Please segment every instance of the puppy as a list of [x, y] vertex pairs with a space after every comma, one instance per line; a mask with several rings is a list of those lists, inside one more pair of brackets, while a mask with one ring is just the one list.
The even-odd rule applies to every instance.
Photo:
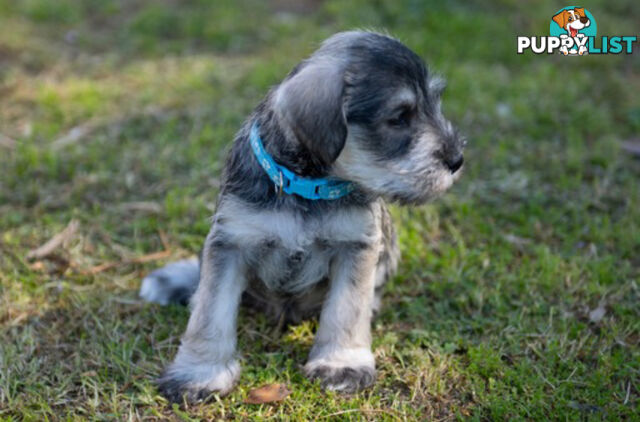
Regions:
[[441, 112], [440, 99], [445, 82], [429, 74], [421, 58], [390, 36], [369, 32], [343, 32], [331, 37], [310, 57], [295, 67], [281, 84], [273, 88], [246, 121], [235, 138], [226, 165], [216, 211], [199, 260], [180, 261], [153, 272], [143, 280], [140, 294], [144, 299], [162, 304], [191, 299], [191, 316], [176, 357], [159, 380], [159, 390], [171, 400], [198, 401], [212, 392], [227, 394], [241, 374], [236, 352], [236, 319], [240, 303], [265, 311], [276, 320], [292, 323], [319, 315], [319, 326], [304, 371], [310, 379], [319, 379], [324, 388], [349, 393], [370, 386], [375, 380], [375, 365], [371, 347], [370, 321], [380, 306], [381, 288], [396, 270], [399, 254], [392, 223], [383, 198], [403, 204], [421, 204], [448, 189], [459, 175], [463, 160], [463, 140]]
[[[553, 21], [557, 23], [559, 27], [567, 31], [567, 34], [562, 34], [560, 38], [565, 38], [569, 36], [573, 38], [582, 38], [586, 36], [578, 31], [590, 26], [591, 23], [589, 18], [585, 14], [584, 8], [575, 8], [571, 10], [569, 9], [563, 10], [552, 17]], [[578, 48], [577, 50], [573, 49], [570, 52], [566, 46], [561, 47], [560, 50], [564, 55], [575, 54], [583, 55], [588, 51], [587, 47], [583, 45]]]

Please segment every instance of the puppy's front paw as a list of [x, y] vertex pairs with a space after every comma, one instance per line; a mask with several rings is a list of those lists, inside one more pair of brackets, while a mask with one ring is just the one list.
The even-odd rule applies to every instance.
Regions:
[[374, 383], [376, 374], [374, 359], [370, 350], [364, 349], [349, 349], [345, 350], [340, 350], [327, 353], [319, 352], [312, 353], [313, 356], [305, 366], [305, 373], [309, 379], [316, 379], [320, 380], [322, 387], [329, 390], [345, 393], [352, 393], [363, 389], [370, 386]]
[[324, 389], [345, 393], [354, 393], [370, 386], [375, 382], [376, 373], [374, 368], [365, 366], [352, 368], [352, 367], [317, 366], [313, 370], [307, 371], [307, 376], [312, 380], [316, 379], [320, 380], [321, 384]]
[[181, 402], [183, 398], [188, 402], [192, 403], [204, 400], [212, 393], [217, 393], [223, 396], [227, 394], [232, 390], [234, 385], [240, 374], [240, 365], [235, 359], [225, 364], [186, 366], [175, 364], [171, 365], [157, 381], [158, 388], [162, 395], [172, 402], [177, 403]]

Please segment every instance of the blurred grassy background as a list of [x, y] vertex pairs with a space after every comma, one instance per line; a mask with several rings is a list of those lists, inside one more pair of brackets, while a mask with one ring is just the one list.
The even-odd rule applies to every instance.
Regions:
[[[275, 418], [404, 419], [565, 420], [638, 418], [639, 403], [640, 161], [620, 145], [638, 138], [640, 127], [640, 54], [575, 57], [516, 55], [516, 35], [547, 35], [550, 17], [563, 5], [548, 1], [419, 1], [415, 0], [293, 1], [0, 0], [0, 418], [7, 420], [206, 418], [252, 419]], [[224, 154], [236, 129], [265, 93], [322, 40], [336, 31], [355, 28], [385, 29], [409, 45], [450, 81], [443, 108], [470, 138], [464, 177], [441, 201], [416, 209], [393, 208], [404, 255], [399, 275], [388, 287], [382, 316], [374, 323], [374, 344], [379, 370], [378, 383], [370, 390], [347, 398], [327, 393], [305, 380], [299, 368], [312, 341], [313, 321], [275, 335], [261, 316], [242, 315], [239, 338], [245, 368], [238, 387], [230, 397], [185, 409], [166, 405], [151, 382], [174, 354], [189, 314], [185, 308], [142, 305], [135, 295], [141, 275], [164, 262], [197, 252], [206, 234]], [[591, 2], [586, 6], [596, 18], [600, 34], [637, 35], [640, 7], [636, 0]], [[294, 394], [278, 406], [241, 404], [249, 389], [267, 382], [288, 382]], [[46, 257], [27, 260], [27, 255], [72, 222], [79, 228]]]

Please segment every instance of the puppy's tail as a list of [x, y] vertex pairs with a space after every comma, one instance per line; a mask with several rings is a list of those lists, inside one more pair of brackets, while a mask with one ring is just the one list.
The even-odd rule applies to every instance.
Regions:
[[144, 278], [140, 289], [139, 296], [146, 301], [166, 305], [172, 303], [178, 303], [186, 305], [195, 291], [199, 283], [200, 274], [198, 258], [195, 257], [174, 262], [154, 271]]

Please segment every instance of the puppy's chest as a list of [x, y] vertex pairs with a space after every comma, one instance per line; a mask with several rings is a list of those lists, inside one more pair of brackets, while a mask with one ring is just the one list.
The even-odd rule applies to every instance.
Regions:
[[249, 254], [251, 278], [262, 283], [270, 290], [281, 293], [302, 293], [317, 283], [328, 277], [330, 265], [335, 252], [341, 246], [322, 239], [314, 239], [310, 244], [286, 245], [281, 239], [273, 238], [267, 238], [262, 243], [251, 248]]
[[296, 294], [304, 292], [316, 284], [328, 278], [332, 261], [337, 254], [346, 253], [351, 249], [370, 245], [376, 237], [378, 228], [372, 212], [368, 209], [344, 210], [316, 216], [310, 216], [292, 212], [256, 210], [243, 208], [235, 204], [220, 207], [224, 223], [221, 229], [242, 252], [248, 265], [248, 275], [252, 282], [260, 281], [268, 289], [276, 292]]

